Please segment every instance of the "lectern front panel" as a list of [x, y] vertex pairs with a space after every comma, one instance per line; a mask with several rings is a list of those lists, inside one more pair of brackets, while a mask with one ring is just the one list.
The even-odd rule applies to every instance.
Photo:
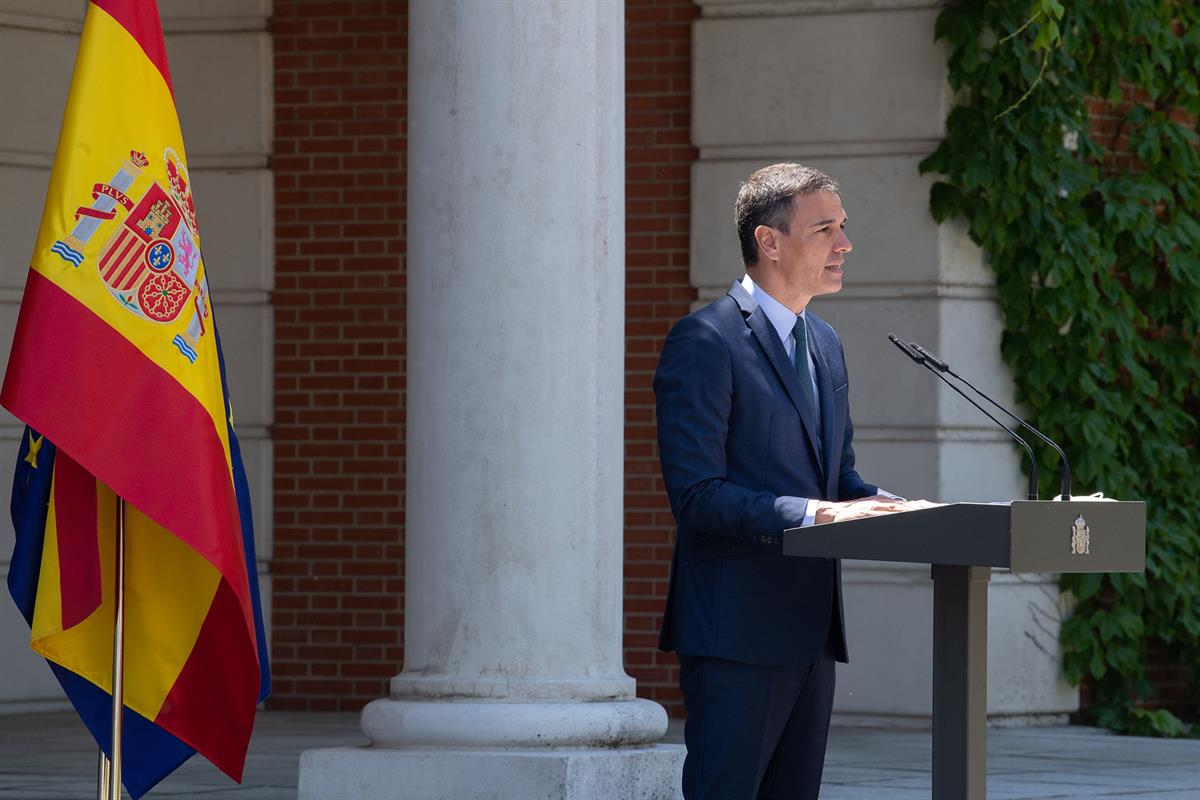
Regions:
[[1103, 502], [1057, 502], [1013, 501], [1011, 508], [1011, 546], [1010, 567], [1015, 572], [1088, 573], [1111, 572], [1142, 572], [1145, 565], [1145, 541], [1146, 507], [1143, 501]]

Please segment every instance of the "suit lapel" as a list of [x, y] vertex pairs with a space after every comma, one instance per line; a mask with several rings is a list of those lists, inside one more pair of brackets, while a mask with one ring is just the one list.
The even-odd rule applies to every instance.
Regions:
[[[821, 345], [821, 337], [815, 333], [813, 326], [809, 326], [810, 336], [810, 346], [817, 369], [817, 382], [819, 389], [819, 402], [821, 409], [822, 442], [824, 443], [822, 468], [828, 481], [832, 484], [835, 479], [833, 465], [838, 446], [834, 439], [834, 429], [835, 415], [833, 389], [827, 357]], [[831, 497], [835, 496], [836, 486], [832, 485], [827, 488]]]
[[728, 293], [738, 304], [742, 311], [746, 323], [753, 333], [769, 362], [779, 377], [800, 417], [807, 436], [814, 462], [821, 465], [814, 415], [805, 396], [802, 392], [794, 363], [790, 363], [785, 349], [775, 329], [762, 311], [738, 281], [734, 281]]

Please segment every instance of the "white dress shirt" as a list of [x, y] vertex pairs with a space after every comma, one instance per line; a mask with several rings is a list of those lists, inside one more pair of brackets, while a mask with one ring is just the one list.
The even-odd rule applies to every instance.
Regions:
[[[740, 283], [764, 312], [779, 336], [792, 363], [795, 363], [796, 342], [793, 333], [794, 327], [799, 319], [806, 319], [803, 310], [799, 316], [754, 283], [750, 276], [746, 274]], [[808, 371], [812, 386], [814, 400], [819, 411], [820, 405], [820, 397], [815, 377], [815, 366], [810, 349], [806, 352], [808, 363]]]

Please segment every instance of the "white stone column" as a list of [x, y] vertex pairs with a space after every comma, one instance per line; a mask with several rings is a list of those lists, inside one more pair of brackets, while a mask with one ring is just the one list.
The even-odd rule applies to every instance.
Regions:
[[372, 747], [310, 751], [301, 758], [300, 798], [627, 798], [675, 798], [683, 749], [653, 744], [666, 731], [667, 715], [658, 704], [638, 699], [622, 665], [622, 567], [624, 276], [624, 15], [621, 1], [461, 2], [414, 0], [410, 7], [408, 245], [408, 421], [404, 670], [392, 680], [391, 697], [368, 704], [361, 721]]

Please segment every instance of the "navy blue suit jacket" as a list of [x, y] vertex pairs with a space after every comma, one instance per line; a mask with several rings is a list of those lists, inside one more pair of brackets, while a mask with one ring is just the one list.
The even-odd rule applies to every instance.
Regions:
[[760, 665], [800, 665], [816, 659], [831, 640], [837, 660], [847, 661], [841, 598], [840, 564], [832, 560], [784, 557], [781, 552], [781, 532], [801, 524], [808, 504], [803, 498], [841, 500], [872, 496], [878, 488], [863, 481], [855, 470], [846, 370], [841, 342], [831, 326], [810, 312], [806, 314], [819, 394], [821, 434], [818, 440], [813, 411], [775, 328], [738, 281], [725, 296], [680, 320], [667, 336], [654, 379], [661, 467], [678, 530], [660, 648], [688, 655], [707, 656]]

